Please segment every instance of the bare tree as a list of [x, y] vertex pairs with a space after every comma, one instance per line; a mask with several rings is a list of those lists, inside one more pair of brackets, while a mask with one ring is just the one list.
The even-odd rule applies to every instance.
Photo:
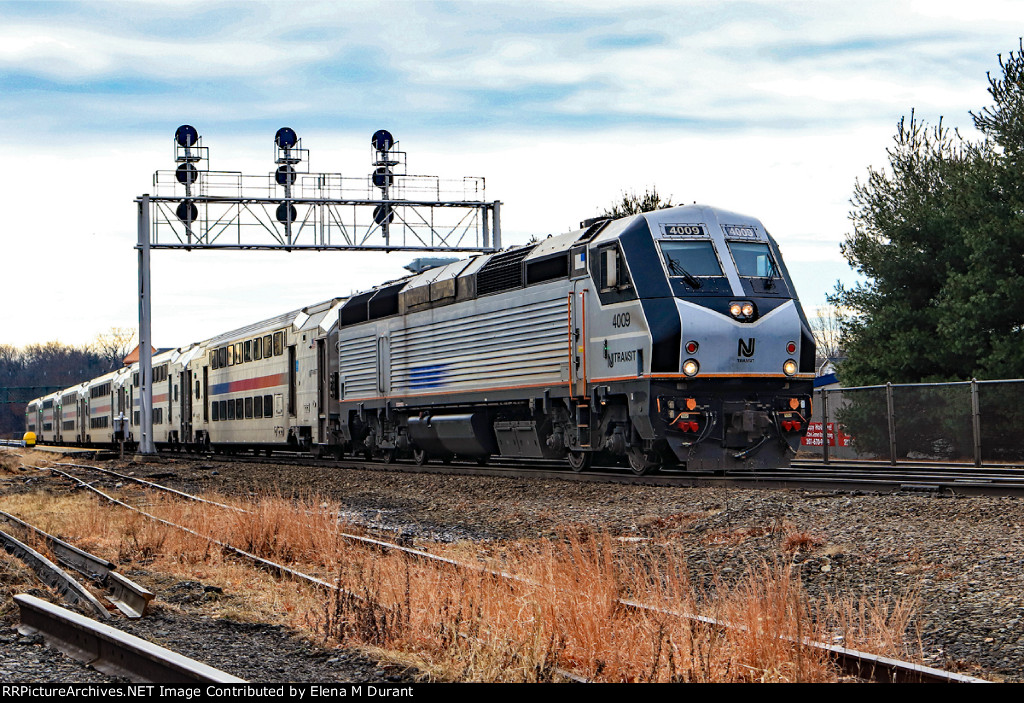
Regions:
[[815, 341], [819, 367], [828, 362], [834, 364], [846, 356], [841, 345], [842, 315], [838, 309], [830, 304], [817, 307], [815, 316], [810, 322], [811, 330]]
[[124, 359], [136, 344], [137, 330], [134, 328], [114, 326], [105, 332], [98, 334], [92, 345], [92, 350], [99, 355], [108, 363], [111, 370], [122, 367]]

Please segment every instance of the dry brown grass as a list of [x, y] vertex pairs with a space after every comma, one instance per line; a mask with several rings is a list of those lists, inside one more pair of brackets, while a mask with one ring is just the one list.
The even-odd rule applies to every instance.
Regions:
[[[283, 623], [304, 629], [322, 642], [376, 648], [390, 658], [417, 666], [437, 681], [556, 681], [560, 668], [600, 681], [832, 681], [837, 674], [825, 657], [794, 644], [805, 638], [831, 640], [841, 633], [845, 644], [892, 655], [901, 654], [912, 603], [866, 599], [809, 604], [797, 578], [788, 567], [763, 565], [731, 584], [716, 581], [706, 590], [691, 585], [684, 554], [663, 543], [644, 549], [625, 550], [608, 535], [573, 529], [558, 539], [495, 545], [488, 566], [515, 572], [525, 580], [511, 584], [487, 574], [421, 562], [351, 544], [340, 536], [352, 527], [337, 522], [340, 506], [313, 496], [298, 501], [273, 495], [238, 502], [248, 513], [127, 489], [124, 497], [138, 502], [143, 495], [148, 512], [235, 546], [340, 584], [335, 595], [299, 583], [283, 588], [275, 577], [238, 563], [209, 542], [84, 495], [4, 497], [6, 509], [112, 560], [224, 588], [225, 596], [205, 605], [213, 615]], [[734, 624], [725, 630], [664, 612], [637, 612], [622, 606], [621, 598], [630, 598], [667, 611], [698, 613]], [[455, 550], [471, 556], [471, 546]]]
[[782, 552], [791, 553], [801, 550], [810, 550], [822, 545], [825, 541], [824, 539], [805, 531], [795, 531], [787, 533], [784, 538], [781, 545]]

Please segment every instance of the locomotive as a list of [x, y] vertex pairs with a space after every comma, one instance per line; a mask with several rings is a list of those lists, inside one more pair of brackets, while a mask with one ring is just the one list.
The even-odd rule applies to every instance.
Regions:
[[[441, 265], [345, 298], [337, 298], [154, 357], [154, 434], [159, 446], [309, 450], [319, 455], [354, 454], [386, 461], [409, 457], [417, 463], [497, 457], [564, 459], [573, 470], [583, 470], [595, 460], [623, 462], [639, 475], [668, 465], [694, 471], [786, 467], [808, 425], [814, 372], [815, 344], [777, 245], [758, 219], [709, 206], [693, 205], [586, 223], [579, 229], [506, 250]], [[111, 418], [128, 408], [128, 435], [138, 430], [137, 370], [121, 371], [31, 403], [27, 425], [43, 441], [112, 442]]]

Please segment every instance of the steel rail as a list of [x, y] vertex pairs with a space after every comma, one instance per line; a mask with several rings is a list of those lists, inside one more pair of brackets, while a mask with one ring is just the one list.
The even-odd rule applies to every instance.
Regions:
[[[506, 572], [493, 570], [477, 565], [468, 565], [420, 550], [350, 533], [338, 533], [339, 537], [349, 542], [386, 550], [397, 550], [408, 556], [450, 565], [465, 570], [474, 570], [507, 579], [525, 581], [519, 577]], [[85, 465], [54, 462], [57, 465], [92, 470], [126, 480], [133, 481], [150, 488], [169, 493], [185, 499], [226, 509], [245, 514], [252, 514], [249, 510], [210, 500], [185, 492], [142, 479], [122, 474], [104, 468]]]
[[40, 467], [25, 465], [37, 470], [54, 472], [74, 481], [82, 487], [92, 491], [111, 503], [138, 513], [156, 522], [179, 530], [215, 545], [228, 552], [240, 557], [281, 576], [286, 576], [305, 581], [318, 587], [333, 591], [341, 591], [346, 595], [361, 600], [365, 600], [357, 594], [345, 591], [326, 581], [272, 561], [238, 548], [234, 546], [146, 512], [117, 499], [84, 481], [66, 472], [50, 467]]
[[14, 595], [20, 610], [21, 624], [17, 630], [24, 635], [40, 634], [51, 644], [64, 653], [108, 675], [123, 676], [139, 682], [164, 683], [246, 683], [246, 681], [122, 631], [26, 594]]
[[[934, 682], [957, 683], [988, 683], [983, 679], [964, 675], [816, 641], [804, 639], [800, 644], [808, 648], [824, 652], [835, 660], [845, 673], [878, 682]], [[347, 535], [354, 539], [388, 551], [394, 551], [420, 559], [430, 560], [453, 568], [481, 573], [529, 585], [538, 585], [537, 583], [516, 575], [470, 564], [384, 541]], [[720, 629], [729, 629], [739, 627], [730, 623], [695, 614], [668, 610], [625, 599], [617, 599], [621, 606], [634, 610], [681, 618], [705, 624]], [[208, 502], [196, 496], [148, 482], [145, 483], [158, 489], [165, 489], [178, 495]], [[93, 468], [82, 465], [78, 468]]]
[[149, 602], [154, 598], [154, 594], [115, 571], [116, 564], [95, 556], [48, 533], [4, 511], [0, 511], [0, 519], [18, 526], [29, 533], [36, 535], [44, 541], [59, 563], [70, 568], [111, 591], [107, 598], [129, 618], [138, 618], [144, 615]]
[[[229, 552], [247, 559], [280, 575], [285, 575], [352, 598], [360, 602], [371, 604], [389, 612], [394, 612], [393, 608], [374, 602], [367, 598], [336, 585], [260, 557], [208, 536], [202, 535], [190, 529], [150, 514], [116, 499], [76, 477], [56, 468], [25, 465], [40, 471], [48, 471], [59, 474], [98, 494], [109, 502], [139, 513], [148, 518], [206, 540]], [[379, 547], [393, 548], [423, 558], [440, 561], [450, 566], [466, 568], [464, 564], [419, 550], [415, 550], [377, 540], [351, 535], [347, 537]], [[202, 499], [196, 496], [148, 482], [143, 482], [157, 489], [165, 489], [177, 495], [248, 513], [249, 511]], [[588, 679], [568, 670], [556, 668], [554, 672], [568, 680], [579, 683], [590, 683]], [[479, 567], [470, 567], [497, 577], [522, 581], [519, 577]], [[99, 468], [80, 465], [77, 468]]]
[[28, 565], [43, 582], [58, 592], [64, 600], [74, 604], [82, 604], [89, 607], [101, 617], [109, 618], [110, 614], [100, 602], [69, 574], [43, 555], [6, 532], [0, 531], [0, 539], [3, 543], [6, 551], [16, 556]]

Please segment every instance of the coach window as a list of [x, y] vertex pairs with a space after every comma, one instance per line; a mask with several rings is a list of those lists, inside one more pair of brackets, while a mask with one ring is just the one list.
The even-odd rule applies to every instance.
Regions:
[[235, 405], [234, 400], [226, 400], [227, 418], [229, 420], [235, 420]]
[[219, 403], [215, 402], [212, 404], [212, 408], [211, 421], [219, 421]]
[[201, 389], [200, 381], [196, 380], [195, 385], [195, 397], [196, 399], [200, 399]]
[[276, 356], [283, 354], [283, 332], [277, 332], [273, 334], [274, 354]]
[[273, 395], [263, 395], [264, 415], [266, 417], [273, 417]]
[[229, 367], [234, 365], [236, 362], [233, 345], [229, 345], [226, 347], [227, 359], [227, 364]]
[[263, 355], [262, 352], [262, 338], [256, 338], [253, 342], [253, 352], [254, 360], [261, 360]]
[[263, 416], [262, 396], [256, 396], [253, 398], [254, 414], [254, 418], [262, 418]]
[[252, 344], [251, 340], [247, 340], [244, 342], [243, 353], [243, 358], [246, 363], [252, 361]]
[[227, 420], [227, 401], [222, 400], [218, 402], [220, 409], [220, 416], [222, 421]]
[[238, 420], [244, 419], [244, 399], [238, 397], [235, 401], [235, 415]]
[[263, 346], [264, 358], [268, 358], [272, 356], [273, 351], [273, 343], [271, 335], [265, 335], [263, 338]]
[[250, 419], [253, 417], [253, 399], [250, 397], [246, 397], [244, 400], [244, 408], [245, 418]]

